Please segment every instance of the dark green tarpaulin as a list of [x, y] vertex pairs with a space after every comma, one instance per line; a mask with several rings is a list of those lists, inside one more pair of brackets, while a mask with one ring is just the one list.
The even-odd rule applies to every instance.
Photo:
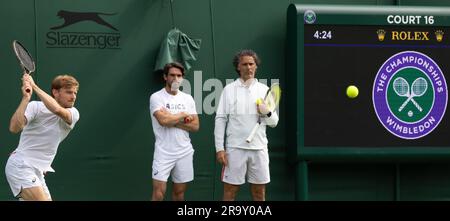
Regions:
[[167, 37], [163, 41], [160, 48], [155, 67], [154, 71], [162, 70], [165, 64], [175, 61], [181, 63], [185, 67], [186, 71], [190, 69], [193, 65], [193, 63], [197, 60], [197, 56], [200, 48], [201, 43], [201, 39], [192, 39], [188, 36], [176, 28], [174, 28], [168, 32]]

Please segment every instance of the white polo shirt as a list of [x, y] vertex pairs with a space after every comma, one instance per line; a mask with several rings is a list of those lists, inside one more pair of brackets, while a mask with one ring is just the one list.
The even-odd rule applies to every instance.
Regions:
[[60, 144], [74, 127], [79, 118], [79, 111], [74, 107], [66, 109], [71, 112], [72, 120], [72, 124], [70, 125], [61, 118], [49, 110], [42, 101], [32, 101], [26, 106], [25, 115], [27, 122], [21, 133], [19, 143], [14, 155], [16, 157], [21, 157], [28, 164], [42, 171], [55, 172], [51, 166], [51, 165], [56, 155], [59, 144]]
[[[279, 121], [277, 113], [273, 112], [270, 117], [263, 117], [261, 125], [257, 131], [251, 143], [247, 143], [246, 140], [255, 125], [257, 124], [259, 115], [257, 111], [256, 102], [257, 98], [264, 98], [269, 87], [261, 83], [256, 78], [250, 86], [245, 86], [239, 78], [233, 82], [227, 85], [222, 92], [216, 113], [215, 124], [215, 131], [214, 129], [216, 151], [224, 150], [224, 147], [231, 148], [254, 149], [266, 149], [268, 142], [266, 134], [266, 126], [275, 127]], [[225, 127], [226, 129], [226, 143], [224, 146], [225, 140]]]

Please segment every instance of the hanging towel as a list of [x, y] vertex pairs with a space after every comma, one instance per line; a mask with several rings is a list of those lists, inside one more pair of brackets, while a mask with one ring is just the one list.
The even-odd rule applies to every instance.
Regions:
[[176, 61], [180, 63], [184, 66], [187, 71], [192, 67], [197, 58], [201, 43], [201, 39], [192, 39], [188, 36], [176, 28], [174, 28], [168, 32], [167, 36], [161, 44], [155, 67], [154, 71], [159, 71], [164, 68], [165, 64]]

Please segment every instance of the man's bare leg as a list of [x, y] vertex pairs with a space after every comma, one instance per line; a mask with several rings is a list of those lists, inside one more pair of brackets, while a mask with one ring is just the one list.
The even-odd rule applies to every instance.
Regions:
[[27, 188], [23, 188], [20, 194], [20, 196], [23, 200], [28, 201], [51, 201], [51, 199], [44, 191], [42, 186], [37, 186], [35, 187]]
[[234, 201], [237, 193], [238, 192], [240, 187], [239, 185], [235, 185], [226, 183], [224, 183], [224, 190], [223, 201]]

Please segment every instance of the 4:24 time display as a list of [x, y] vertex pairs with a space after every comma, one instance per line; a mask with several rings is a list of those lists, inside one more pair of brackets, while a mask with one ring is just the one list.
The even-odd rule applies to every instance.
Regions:
[[313, 35], [313, 36], [315, 39], [324, 40], [332, 39], [332, 32], [329, 30], [316, 30]]

